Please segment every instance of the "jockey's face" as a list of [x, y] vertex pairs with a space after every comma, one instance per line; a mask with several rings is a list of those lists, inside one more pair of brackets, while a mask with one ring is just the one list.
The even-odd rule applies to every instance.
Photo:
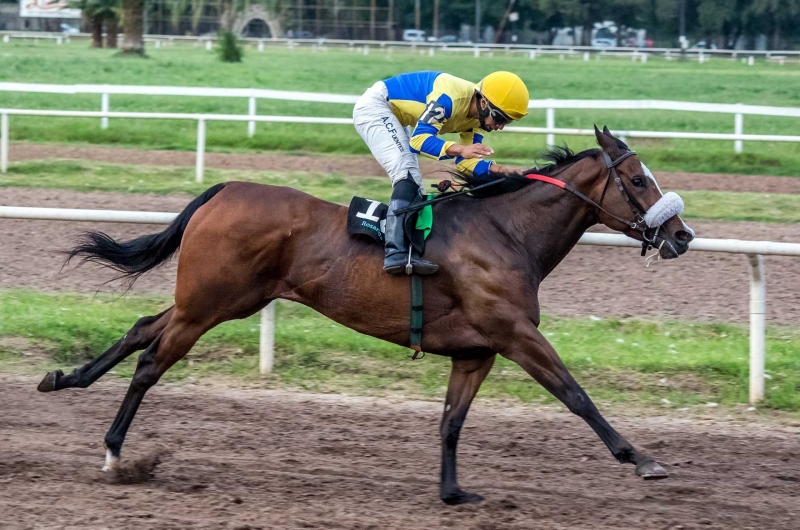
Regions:
[[499, 130], [503, 130], [504, 128], [511, 120], [500, 111], [493, 108], [485, 98], [480, 98], [479, 103], [484, 114], [488, 108], [488, 114], [481, 120], [481, 128], [488, 132]]

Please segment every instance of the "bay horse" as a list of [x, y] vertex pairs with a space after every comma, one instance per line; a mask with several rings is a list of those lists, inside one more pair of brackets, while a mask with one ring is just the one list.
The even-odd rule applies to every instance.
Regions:
[[[440, 498], [447, 504], [478, 502], [483, 497], [460, 489], [456, 474], [456, 447], [470, 404], [498, 354], [512, 360], [591, 427], [619, 462], [635, 464], [635, 473], [646, 479], [666, 478], [669, 474], [652, 458], [638, 451], [605, 420], [538, 328], [540, 321], [539, 286], [591, 226], [599, 223], [659, 247], [659, 255], [667, 260], [685, 253], [694, 234], [676, 214], [648, 227], [642, 220], [663, 197], [654, 177], [627, 146], [608, 132], [595, 129], [599, 148], [575, 154], [563, 147], [549, 153], [550, 164], [524, 173], [509, 173], [501, 184], [436, 204], [436, 226], [427, 242], [426, 257], [441, 265], [438, 273], [425, 279], [422, 351], [452, 358], [452, 367], [441, 424]], [[230, 181], [213, 186], [192, 201], [164, 231], [120, 243], [100, 232], [86, 232], [83, 242], [68, 254], [104, 264], [133, 279], [167, 261], [180, 247], [174, 305], [157, 315], [144, 317], [104, 353], [66, 376], [60, 369], [47, 374], [37, 388], [43, 392], [89, 386], [126, 357], [143, 348], [129, 388], [106, 438], [106, 470], [119, 468], [121, 446], [144, 395], [172, 365], [185, 356], [203, 334], [224, 321], [249, 317], [277, 298], [299, 302], [356, 331], [403, 346], [409, 346], [410, 285], [407, 277], [386, 275], [382, 269], [383, 248], [346, 234], [347, 209], [290, 188]], [[573, 191], [527, 178], [534, 172]], [[465, 185], [476, 188], [480, 179], [462, 176]]]

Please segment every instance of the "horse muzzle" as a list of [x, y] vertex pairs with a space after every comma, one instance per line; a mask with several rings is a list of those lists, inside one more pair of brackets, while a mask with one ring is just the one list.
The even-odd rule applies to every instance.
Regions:
[[689, 250], [689, 244], [695, 237], [694, 231], [679, 218], [677, 218], [683, 227], [668, 235], [657, 235], [656, 241], [661, 259], [673, 259], [677, 258], [685, 253]]

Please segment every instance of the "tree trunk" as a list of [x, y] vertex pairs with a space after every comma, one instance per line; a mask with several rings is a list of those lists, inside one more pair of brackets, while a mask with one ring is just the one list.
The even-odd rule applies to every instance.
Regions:
[[220, 18], [220, 27], [223, 32], [227, 33], [231, 33], [233, 28], [234, 16], [233, 0], [223, 0], [222, 5], [222, 10]]
[[781, 50], [781, 34], [780, 30], [781, 22], [780, 16], [776, 14], [774, 18], [774, 23], [773, 46], [773, 50]]
[[124, 33], [121, 49], [121, 54], [144, 56], [143, 26], [144, 0], [122, 0]]
[[95, 16], [90, 19], [91, 28], [92, 32], [92, 48], [103, 48], [102, 33], [103, 20], [99, 16]]
[[119, 27], [119, 19], [115, 16], [106, 20], [106, 48], [113, 48], [118, 48], [117, 39]]

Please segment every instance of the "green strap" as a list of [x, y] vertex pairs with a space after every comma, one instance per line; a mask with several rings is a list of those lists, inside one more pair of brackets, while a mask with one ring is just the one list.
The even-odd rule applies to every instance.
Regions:
[[422, 280], [422, 276], [415, 274], [411, 274], [411, 317], [410, 326], [411, 330], [410, 337], [410, 347], [416, 351], [412, 359], [416, 359], [421, 350], [421, 345], [423, 318], [423, 303]]
[[[432, 229], [433, 221], [433, 215], [432, 206], [428, 205], [421, 209], [418, 214], [416, 224], [416, 229], [424, 231], [424, 239], [427, 239]], [[426, 201], [431, 201], [436, 197], [435, 194], [429, 194], [426, 199]]]

